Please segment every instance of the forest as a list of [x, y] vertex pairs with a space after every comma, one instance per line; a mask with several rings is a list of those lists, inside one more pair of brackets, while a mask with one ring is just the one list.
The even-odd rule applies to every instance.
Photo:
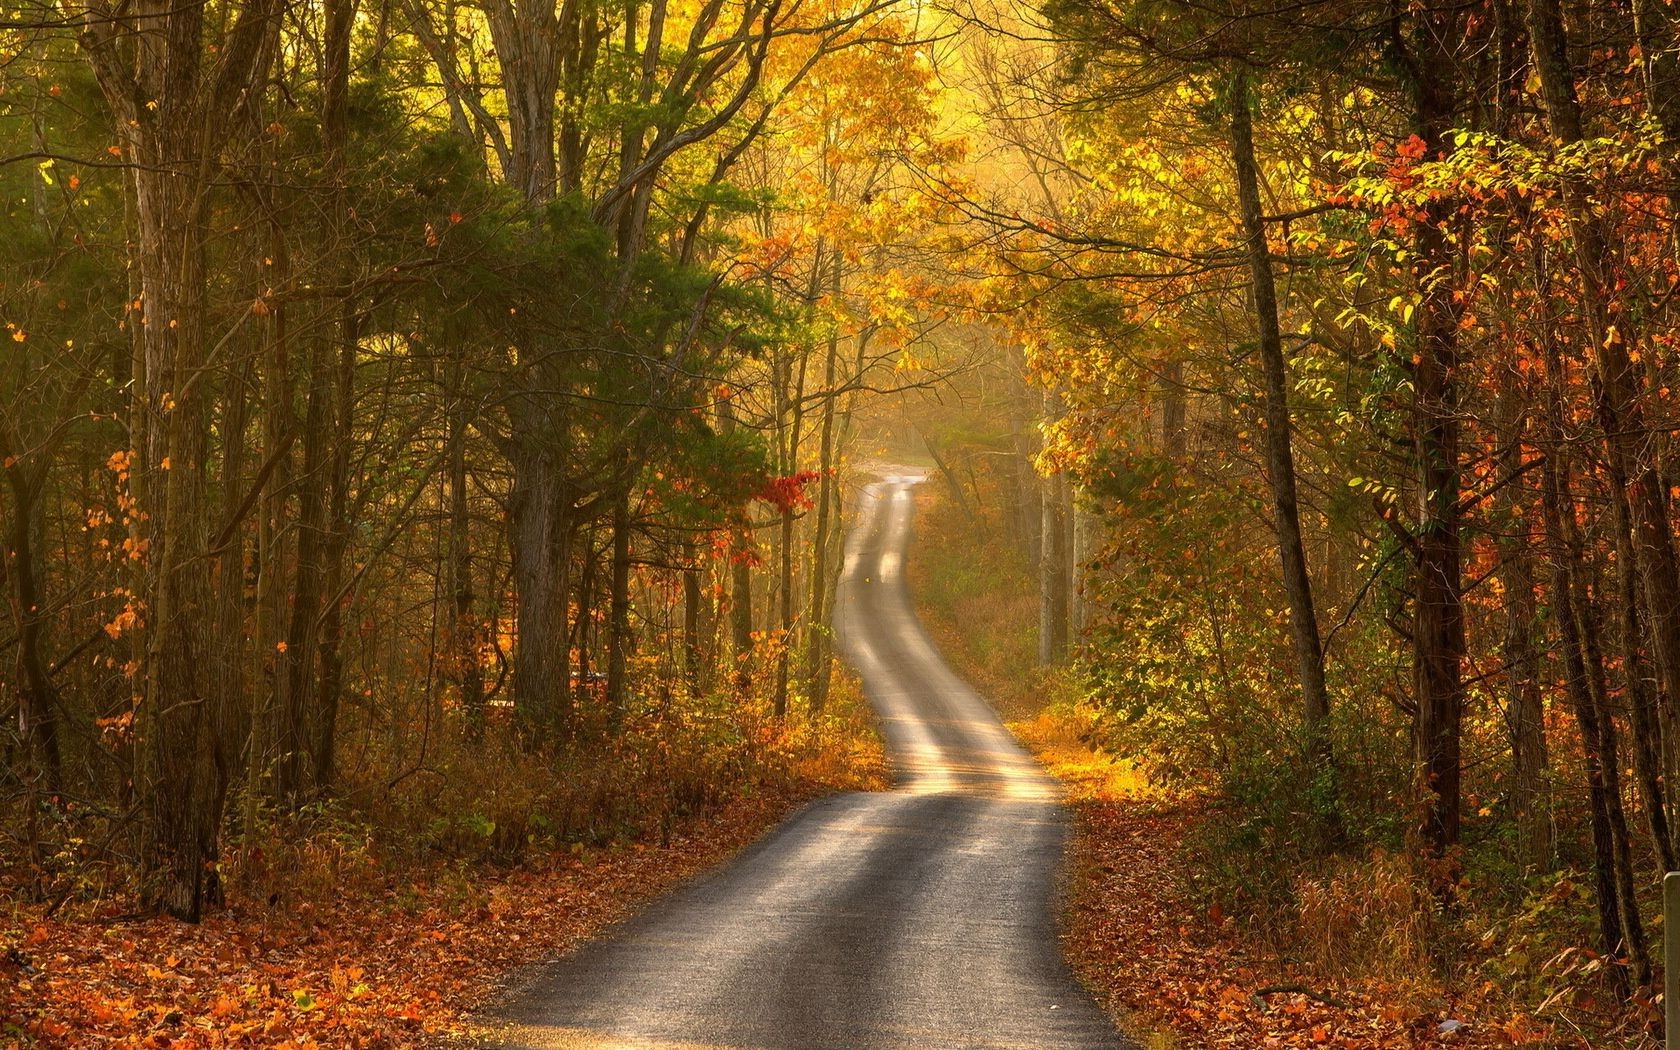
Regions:
[[[523, 947], [460, 949], [476, 974], [556, 952], [826, 793], [886, 787], [888, 763], [858, 680], [837, 649], [833, 606], [862, 486], [903, 463], [925, 470], [918, 599], [933, 630], [1058, 774], [1045, 732], [1127, 783], [1118, 811], [1074, 807], [1085, 849], [1116, 811], [1147, 821], [1188, 915], [1302, 975], [1303, 1008], [1327, 1008], [1332, 984], [1477, 1013], [1463, 1036], [1441, 1007], [1407, 1013], [1410, 1035], [1222, 1041], [1215, 1020], [1162, 1046], [1661, 1046], [1661, 877], [1680, 863], [1680, 11], [1670, 0], [434, 0], [23, 0], [0, 13], [0, 595], [0, 1045], [404, 1045], [454, 1024], [482, 991], [362, 994], [377, 917], [402, 911], [420, 939], [487, 917], [528, 931]], [[250, 969], [276, 943], [310, 980]], [[423, 986], [438, 962], [417, 959], [389, 987]]]

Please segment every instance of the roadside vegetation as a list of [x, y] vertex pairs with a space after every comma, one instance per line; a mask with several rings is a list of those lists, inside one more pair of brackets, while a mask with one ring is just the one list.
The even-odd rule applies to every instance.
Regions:
[[436, 730], [444, 741], [426, 766], [399, 784], [346, 777], [343, 795], [294, 813], [264, 813], [256, 835], [233, 840], [223, 867], [224, 902], [199, 925], [145, 915], [123, 868], [96, 853], [59, 858], [50, 893], [31, 892], [21, 868], [7, 869], [0, 937], [8, 952], [0, 962], [0, 1046], [377, 1047], [466, 1044], [471, 1014], [517, 966], [558, 956], [690, 876], [732, 855], [814, 796], [837, 790], [879, 790], [887, 783], [880, 740], [853, 678], [836, 676], [826, 714], [783, 728], [769, 718], [767, 702], [685, 714], [686, 726], [653, 722], [624, 734], [617, 751], [558, 775], [501, 731], [470, 747], [452, 743], [448, 718]]
[[[1128, 728], [1111, 724], [1105, 695], [1091, 693], [1080, 662], [1120, 658], [1098, 651], [1051, 669], [1037, 664], [1034, 566], [1008, 547], [1005, 530], [990, 522], [991, 543], [975, 548], [975, 525], [941, 485], [932, 481], [921, 489], [909, 572], [919, 614], [953, 667], [993, 697], [1013, 731], [1064, 784], [1076, 818], [1064, 919], [1064, 951], [1083, 982], [1149, 1050], [1235, 1046], [1396, 1048], [1470, 1046], [1633, 1048], [1659, 1045], [1647, 1036], [1648, 1006], [1618, 1004], [1601, 986], [1602, 961], [1576, 947], [1592, 928], [1592, 905], [1580, 871], [1560, 870], [1522, 897], [1501, 892], [1501, 842], [1490, 840], [1469, 861], [1490, 882], [1467, 884], [1463, 899], [1449, 907], [1432, 898], [1422, 875], [1397, 844], [1368, 838], [1324, 855], [1284, 848], [1291, 814], [1235, 776], [1195, 786], [1158, 774]], [[1560, 829], [1576, 837], [1586, 833], [1577, 823]]]

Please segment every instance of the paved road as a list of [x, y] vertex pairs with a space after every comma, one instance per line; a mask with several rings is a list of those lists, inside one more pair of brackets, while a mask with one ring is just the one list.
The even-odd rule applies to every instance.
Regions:
[[664, 899], [608, 936], [548, 968], [511, 996], [492, 1045], [510, 1048], [604, 1047], [874, 1050], [878, 1048], [1049, 1048], [1130, 1047], [1065, 968], [1058, 951], [1054, 886], [1067, 828], [1055, 785], [1015, 743], [983, 700], [943, 664], [912, 613], [902, 574], [909, 537], [913, 478], [891, 478], [867, 489], [846, 553], [835, 619], [843, 654], [859, 672], [878, 711], [900, 782], [892, 793], [850, 793], [815, 802], [735, 861]]

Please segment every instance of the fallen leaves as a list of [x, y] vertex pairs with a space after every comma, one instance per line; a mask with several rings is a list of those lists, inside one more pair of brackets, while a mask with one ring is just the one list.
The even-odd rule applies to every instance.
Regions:
[[1108, 1008], [1139, 1033], [1160, 1032], [1178, 1050], [1329, 1047], [1368, 1050], [1493, 1047], [1605, 1048], [1643, 1044], [1598, 1039], [1545, 1024], [1501, 999], [1496, 988], [1438, 991], [1425, 995], [1375, 979], [1330, 978], [1288, 961], [1246, 938], [1239, 924], [1193, 904], [1177, 888], [1186, 858], [1180, 845], [1200, 814], [1196, 802], [1166, 805], [1153, 801], [1080, 792], [1075, 785], [1076, 831], [1064, 948], [1074, 968]]
[[1377, 989], [1290, 972], [1267, 952], [1244, 942], [1237, 927], [1194, 906], [1174, 890], [1174, 872], [1186, 861], [1177, 847], [1197, 815], [1194, 805], [1164, 807], [1140, 799], [1086, 798], [1077, 801], [1074, 873], [1065, 948], [1074, 967], [1110, 1009], [1133, 1020], [1139, 1027], [1170, 1030], [1175, 1048], [1269, 1048], [1328, 1047], [1373, 1050], [1511, 1045], [1505, 1038], [1472, 1023], [1443, 1035], [1442, 1022], [1457, 1019], [1456, 1004], [1442, 1002], [1434, 1010], [1396, 1003]]
[[381, 1050], [463, 1039], [467, 1012], [486, 998], [500, 975], [519, 965], [559, 955], [653, 897], [749, 843], [812, 793], [802, 788], [741, 799], [674, 835], [667, 844], [554, 856], [545, 866], [504, 871], [447, 869], [390, 879], [384, 891], [307, 903], [290, 912], [269, 909], [260, 901], [239, 900], [195, 927], [166, 919], [129, 920], [120, 915], [123, 902], [75, 918], [45, 918], [46, 906], [16, 906], [0, 920], [0, 1048], [109, 1047], [188, 1050], [234, 1047], [354, 1047]]

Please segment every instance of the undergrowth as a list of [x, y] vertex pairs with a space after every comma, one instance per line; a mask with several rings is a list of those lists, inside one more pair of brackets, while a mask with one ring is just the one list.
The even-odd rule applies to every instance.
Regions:
[[[1037, 667], [1037, 581], [1031, 566], [994, 541], [977, 557], [974, 527], [934, 486], [922, 487], [917, 524], [918, 542], [909, 564], [919, 612], [958, 670], [996, 700], [1015, 732], [1065, 785], [1075, 805], [1174, 815], [1173, 891], [1230, 950], [1259, 951], [1276, 971], [1324, 987], [1360, 988], [1385, 1016], [1412, 1018], [1475, 1010], [1482, 1018], [1474, 1038], [1488, 1045], [1650, 1048], [1651, 1003], [1617, 1004], [1600, 979], [1607, 961], [1582, 946], [1596, 943], [1580, 828], [1561, 828], [1553, 871], [1519, 871], [1490, 807], [1484, 809], [1462, 855], [1462, 879], [1451, 901], [1430, 892], [1431, 877], [1407, 850], [1407, 825], [1391, 799], [1406, 796], [1406, 744], [1391, 721], [1363, 724], [1344, 718], [1337, 728], [1338, 777], [1328, 778], [1294, 755], [1286, 713], [1243, 708], [1216, 710], [1231, 697], [1209, 697], [1210, 718], [1194, 724], [1150, 718], [1148, 696], [1127, 704], [1092, 703], [1093, 691], [1115, 680], [1078, 667]], [[1184, 733], [1209, 734], [1201, 746], [1218, 759], [1216, 773], [1196, 777], [1161, 760], [1182, 747]], [[1088, 891], [1113, 875], [1100, 868], [1092, 878], [1074, 880]], [[1234, 715], [1241, 732], [1220, 740], [1221, 721]], [[1326, 835], [1325, 812], [1334, 811], [1340, 825]], [[1139, 720], [1117, 720], [1115, 710], [1144, 712]], [[1102, 656], [1123, 662], [1124, 650]]]
[[[820, 716], [799, 715], [779, 724], [753, 690], [745, 697], [723, 691], [677, 704], [667, 695], [646, 698], [614, 740], [539, 750], [524, 747], [506, 711], [494, 708], [482, 740], [473, 743], [453, 711], [440, 711], [425, 755], [404, 754], [388, 747], [394, 736], [373, 732], [351, 734], [338, 793], [289, 810], [233, 799], [219, 876], [224, 891], [282, 911], [333, 897], [377, 892], [409, 879], [471, 882], [470, 870], [485, 865], [506, 869], [554, 855], [669, 843], [674, 831], [717, 812], [735, 800], [761, 795], [801, 799], [832, 790], [881, 789], [887, 782], [884, 751], [857, 682], [837, 669], [825, 710]], [[65, 806], [53, 814], [43, 837], [55, 843], [34, 863], [0, 868], [0, 896], [16, 910], [68, 917], [117, 905], [131, 893], [125, 815]]]

